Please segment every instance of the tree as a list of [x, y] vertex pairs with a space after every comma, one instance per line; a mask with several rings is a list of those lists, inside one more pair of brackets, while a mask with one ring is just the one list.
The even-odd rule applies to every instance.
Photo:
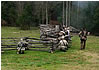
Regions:
[[32, 22], [32, 10], [33, 12], [32, 7], [30, 4], [26, 4], [26, 6], [25, 4], [22, 12], [19, 16], [17, 20], [17, 24], [22, 28], [20, 29], [26, 30], [30, 29], [30, 26]]
[[97, 3], [96, 5], [94, 17], [93, 16], [94, 20], [93, 22], [94, 26], [92, 29], [93, 33], [97, 35], [99, 35], [99, 4]]
[[4, 20], [9, 24], [7, 25], [13, 26], [17, 25], [16, 24], [15, 25], [17, 16], [16, 11], [16, 4], [14, 2], [10, 2], [2, 1], [1, 4], [1, 8], [2, 12], [1, 10], [1, 16], [2, 20]]

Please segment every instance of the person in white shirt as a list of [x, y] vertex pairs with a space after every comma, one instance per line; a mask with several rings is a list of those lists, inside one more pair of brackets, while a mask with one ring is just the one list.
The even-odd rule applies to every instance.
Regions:
[[67, 42], [69, 39], [71, 42], [70, 32], [70, 28], [68, 27], [66, 27], [64, 28], [65, 36], [68, 36], [68, 40], [66, 37]]

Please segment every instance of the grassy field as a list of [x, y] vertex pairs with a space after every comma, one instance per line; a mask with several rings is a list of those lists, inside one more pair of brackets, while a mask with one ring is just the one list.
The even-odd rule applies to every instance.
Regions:
[[[74, 36], [72, 39], [72, 47], [66, 52], [56, 51], [56, 52], [52, 54], [47, 52], [37, 51], [25, 51], [25, 54], [20, 54], [22, 55], [16, 54], [16, 51], [5, 51], [1, 56], [1, 69], [4, 70], [99, 70], [99, 37], [93, 36], [89, 36], [87, 42], [86, 49], [84, 50], [79, 50], [80, 48], [80, 41], [78, 36]], [[30, 30], [22, 31], [24, 30], [19, 30], [18, 28], [12, 27], [2, 27], [1, 30], [1, 37], [25, 37], [27, 36], [39, 38], [39, 29], [35, 27]]]

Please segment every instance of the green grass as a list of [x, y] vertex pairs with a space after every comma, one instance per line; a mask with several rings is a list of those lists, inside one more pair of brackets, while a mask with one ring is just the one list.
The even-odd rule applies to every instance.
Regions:
[[32, 30], [19, 30], [18, 26], [17, 28], [15, 27], [1, 27], [1, 36], [4, 37], [29, 37], [27, 36], [32, 37], [39, 37], [40, 32], [38, 28], [36, 27], [30, 29]]
[[[78, 36], [74, 36], [72, 39], [72, 47], [66, 52], [56, 51], [56, 52], [52, 54], [47, 52], [37, 51], [25, 51], [25, 54], [16, 54], [16, 51], [5, 51], [1, 56], [1, 69], [4, 70], [99, 70], [99, 37], [93, 36], [89, 36], [87, 41], [86, 50], [79, 50], [80, 48], [80, 41]], [[13, 27], [2, 27], [1, 32], [1, 37], [27, 37], [27, 36], [39, 38], [40, 33], [38, 28], [35, 27], [30, 30], [25, 30], [25, 31], [17, 29], [19, 28]]]

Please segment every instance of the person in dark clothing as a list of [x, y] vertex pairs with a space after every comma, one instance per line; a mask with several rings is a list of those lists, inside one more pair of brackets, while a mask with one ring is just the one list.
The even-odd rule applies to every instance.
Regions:
[[88, 32], [87, 33], [86, 28], [84, 28], [80, 31], [79, 35], [81, 42], [81, 49], [80, 47], [81, 50], [85, 49], [86, 43]]

